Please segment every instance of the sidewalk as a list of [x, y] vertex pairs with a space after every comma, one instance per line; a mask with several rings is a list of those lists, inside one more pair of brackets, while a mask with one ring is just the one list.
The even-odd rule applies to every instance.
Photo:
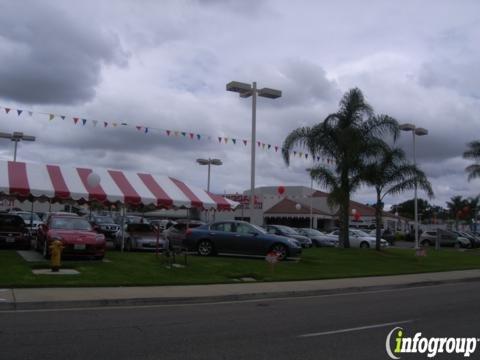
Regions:
[[251, 283], [178, 286], [87, 288], [38, 288], [16, 289], [0, 289], [0, 310], [48, 309], [57, 308], [70, 308], [112, 306], [200, 303], [295, 296], [303, 296], [342, 293], [346, 292], [379, 290], [471, 281], [480, 281], [480, 270], [459, 271], [387, 276], [289, 282]]

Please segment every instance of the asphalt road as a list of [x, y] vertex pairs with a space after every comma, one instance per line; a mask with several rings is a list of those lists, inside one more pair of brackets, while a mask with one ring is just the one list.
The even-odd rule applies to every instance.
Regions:
[[[480, 282], [396, 290], [311, 297], [211, 304], [69, 310], [51, 310], [0, 312], [0, 359], [119, 359], [348, 359], [388, 359], [385, 348], [386, 335], [396, 326], [401, 326], [409, 337], [419, 330], [427, 337], [480, 337]], [[427, 355], [402, 354], [401, 359], [427, 359]], [[480, 358], [479, 349], [469, 358]], [[448, 358], [464, 358], [457, 354]], [[435, 359], [446, 358], [438, 355]]]

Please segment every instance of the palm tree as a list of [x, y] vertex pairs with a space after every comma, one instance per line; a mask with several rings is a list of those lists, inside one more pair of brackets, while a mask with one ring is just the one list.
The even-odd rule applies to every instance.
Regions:
[[455, 226], [458, 231], [459, 216], [463, 213], [463, 210], [468, 204], [467, 200], [462, 197], [463, 196], [457, 195], [459, 196], [453, 196], [450, 200], [452, 201], [447, 202], [447, 207], [452, 215], [455, 217]]
[[466, 159], [473, 159], [476, 163], [470, 165], [465, 169], [468, 174], [468, 181], [480, 177], [480, 164], [477, 162], [480, 162], [480, 141], [473, 141], [467, 144], [468, 148], [470, 148], [463, 153], [463, 157]]
[[367, 183], [375, 188], [376, 194], [375, 216], [376, 226], [376, 249], [380, 250], [381, 231], [383, 204], [383, 199], [388, 195], [397, 195], [407, 190], [414, 189], [416, 185], [425, 191], [430, 198], [433, 197], [433, 191], [431, 185], [423, 171], [419, 170], [415, 165], [411, 164], [407, 161], [403, 150], [386, 145], [377, 155], [370, 164], [365, 167], [363, 176]]
[[314, 158], [318, 156], [336, 160], [332, 167], [320, 164], [313, 167], [310, 172], [311, 177], [330, 191], [328, 198], [329, 206], [339, 206], [340, 244], [344, 247], [349, 247], [349, 212], [350, 196], [362, 183], [361, 171], [369, 158], [375, 155], [376, 151], [384, 146], [384, 142], [381, 138], [391, 134], [395, 140], [399, 133], [398, 124], [396, 120], [386, 115], [375, 115], [372, 108], [366, 101], [361, 91], [356, 87], [344, 94], [340, 102], [338, 111], [327, 116], [324, 121], [312, 127], [301, 127], [294, 130], [284, 140], [282, 151], [284, 160], [289, 166], [289, 155], [294, 146], [299, 146], [307, 149]]

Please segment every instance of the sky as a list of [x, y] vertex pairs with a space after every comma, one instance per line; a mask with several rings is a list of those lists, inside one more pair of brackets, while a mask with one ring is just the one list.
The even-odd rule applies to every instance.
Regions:
[[[242, 144], [251, 137], [251, 100], [226, 91], [225, 84], [234, 80], [282, 90], [282, 97], [274, 100], [259, 98], [257, 105], [257, 140], [273, 147], [257, 148], [256, 186], [295, 185], [311, 186], [305, 169], [312, 166], [311, 159], [293, 158], [289, 167], [274, 150], [294, 128], [318, 124], [329, 114], [336, 111], [342, 95], [352, 87], [360, 88], [377, 113], [390, 115], [402, 123], [412, 123], [429, 130], [429, 135], [416, 138], [417, 163], [430, 179], [435, 193], [433, 203], [443, 206], [454, 194], [469, 197], [479, 195], [479, 179], [468, 182], [464, 169], [471, 163], [461, 158], [467, 143], [480, 138], [480, 5], [478, 1], [406, 0], [401, 2], [365, 0], [312, 1], [255, 0], [71, 1], [0, 0], [0, 132], [22, 131], [38, 138], [34, 143], [19, 143], [18, 161], [144, 171], [172, 176], [197, 186], [206, 187], [208, 169], [195, 163], [197, 158], [220, 158], [225, 165], [212, 168], [211, 190], [218, 193], [242, 192], [250, 187], [250, 147]], [[363, 187], [352, 196], [362, 203], [372, 203], [376, 200], [372, 189]], [[0, 140], [0, 160], [10, 160], [13, 155], [13, 144], [7, 140]], [[411, 160], [413, 155], [411, 133], [404, 133], [398, 142]], [[413, 197], [412, 191], [385, 199], [386, 207]], [[24, 110], [20, 116], [13, 110], [6, 114], [4, 107]], [[74, 117], [87, 120], [85, 125], [73, 122]], [[228, 137], [227, 143], [218, 144], [218, 137]], [[48, 114], [57, 115], [51, 121]]]

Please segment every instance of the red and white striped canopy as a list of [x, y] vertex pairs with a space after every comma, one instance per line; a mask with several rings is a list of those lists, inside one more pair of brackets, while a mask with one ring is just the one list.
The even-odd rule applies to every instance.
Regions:
[[[133, 205], [153, 205], [164, 208], [187, 208], [191, 207], [207, 209], [230, 210], [236, 207], [238, 203], [217, 195], [212, 194], [173, 178], [145, 173], [139, 173], [97, 168], [77, 168], [51, 165], [4, 161], [0, 161], [0, 195], [8, 197], [50, 199], [57, 201], [73, 200], [79, 202], [97, 201], [103, 203], [123, 203]], [[91, 173], [98, 174], [101, 183], [92, 188], [87, 179]]]

